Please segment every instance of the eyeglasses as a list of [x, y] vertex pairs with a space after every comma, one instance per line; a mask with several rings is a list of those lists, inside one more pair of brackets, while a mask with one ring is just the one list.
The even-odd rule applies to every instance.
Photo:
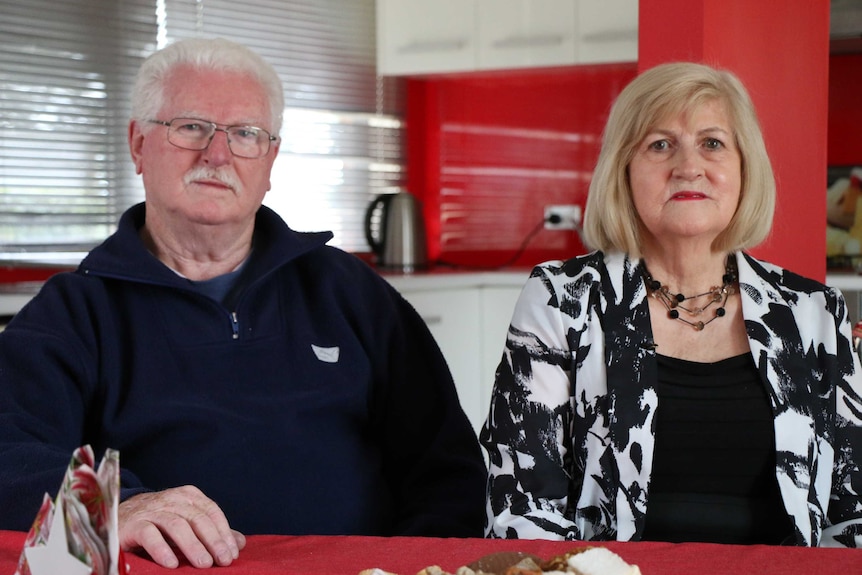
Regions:
[[242, 125], [229, 126], [220, 129], [217, 124], [209, 121], [192, 118], [175, 118], [170, 121], [148, 120], [148, 122], [167, 126], [167, 141], [178, 148], [199, 151], [205, 150], [210, 144], [216, 132], [220, 131], [226, 134], [229, 148], [234, 156], [251, 159], [258, 158], [267, 154], [270, 148], [271, 142], [277, 140], [277, 136], [272, 136], [269, 132], [259, 127]]

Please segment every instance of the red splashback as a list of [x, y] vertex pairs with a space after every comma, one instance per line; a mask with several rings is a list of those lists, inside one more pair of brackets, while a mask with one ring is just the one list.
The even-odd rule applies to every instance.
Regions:
[[0, 266], [0, 284], [14, 284], [19, 283], [42, 282], [50, 277], [60, 271], [63, 271], [67, 268], [39, 267]]
[[[408, 187], [424, 201], [430, 259], [462, 265], [492, 267], [508, 261], [542, 218], [544, 205], [575, 203], [583, 206], [604, 123], [611, 102], [637, 71], [636, 64], [469, 74], [409, 79], [408, 84]], [[862, 165], [862, 106], [858, 95], [862, 90], [862, 54], [849, 54], [830, 57], [829, 90], [828, 163], [832, 165]], [[515, 265], [530, 265], [542, 260], [568, 257], [585, 251], [574, 233], [543, 230], [534, 235]]]
[[[526, 266], [548, 259], [569, 257], [585, 251], [576, 232], [541, 229], [546, 205], [569, 204], [584, 205], [592, 172], [598, 154], [603, 127], [612, 101], [636, 73], [636, 64], [625, 64], [473, 74], [408, 80], [408, 180], [410, 189], [423, 200], [429, 236], [429, 255], [434, 262], [470, 266], [495, 267], [504, 263]], [[528, 238], [523, 254], [511, 261]]]
[[830, 57], [829, 76], [828, 150], [828, 164], [834, 166], [862, 166], [862, 54], [854, 53], [852, 54], [837, 54]]

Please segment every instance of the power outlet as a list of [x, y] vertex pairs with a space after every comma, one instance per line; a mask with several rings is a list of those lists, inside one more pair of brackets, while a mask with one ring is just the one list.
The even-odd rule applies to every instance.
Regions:
[[580, 226], [582, 214], [580, 205], [550, 205], [545, 207], [544, 214], [545, 222], [543, 228], [551, 230], [572, 230], [576, 229]]

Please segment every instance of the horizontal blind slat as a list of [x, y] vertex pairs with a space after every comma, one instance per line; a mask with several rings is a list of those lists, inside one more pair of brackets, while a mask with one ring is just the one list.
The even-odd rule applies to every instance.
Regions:
[[[278, 210], [295, 229], [334, 229], [335, 244], [350, 250], [368, 250], [362, 229], [365, 209], [373, 195], [403, 186], [406, 176], [403, 146], [403, 82], [389, 77], [379, 83], [375, 75], [375, 1], [371, 0], [163, 0], [164, 18], [157, 15], [157, 0], [0, 0], [0, 195], [0, 251], [26, 245], [28, 252], [43, 242], [46, 250], [97, 243], [112, 230], [121, 211], [142, 198], [142, 187], [128, 156], [126, 137], [131, 86], [140, 63], [161, 41], [198, 36], [223, 36], [248, 45], [273, 65], [285, 84], [286, 108], [281, 150], [273, 172], [273, 197]], [[309, 119], [295, 119], [309, 112], [326, 116]], [[373, 127], [372, 118], [390, 127]]]

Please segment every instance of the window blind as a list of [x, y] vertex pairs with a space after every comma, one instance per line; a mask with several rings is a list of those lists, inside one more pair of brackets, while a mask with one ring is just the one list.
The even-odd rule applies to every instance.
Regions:
[[0, 253], [0, 257], [33, 260], [56, 257], [56, 252], [87, 250], [112, 232], [122, 210], [143, 198], [143, 190], [129, 158], [126, 140], [131, 81], [143, 58], [157, 48], [180, 38], [222, 36], [248, 45], [274, 65], [285, 85], [285, 106], [281, 148], [265, 203], [280, 213], [294, 230], [334, 230], [333, 244], [352, 251], [367, 251], [363, 230], [364, 210], [374, 195], [402, 187], [405, 178], [403, 140], [403, 81], [376, 77], [374, 0], [69, 0], [65, 2], [0, 0], [3, 18], [0, 22]]
[[0, 205], [0, 251], [26, 259], [37, 259], [50, 252], [84, 249], [95, 244], [112, 230], [120, 210], [142, 196], [127, 151], [125, 132], [128, 119], [129, 85], [145, 54], [155, 45], [156, 21], [153, 2], [119, 0], [108, 2], [33, 0], [26, 2], [0, 0]]

